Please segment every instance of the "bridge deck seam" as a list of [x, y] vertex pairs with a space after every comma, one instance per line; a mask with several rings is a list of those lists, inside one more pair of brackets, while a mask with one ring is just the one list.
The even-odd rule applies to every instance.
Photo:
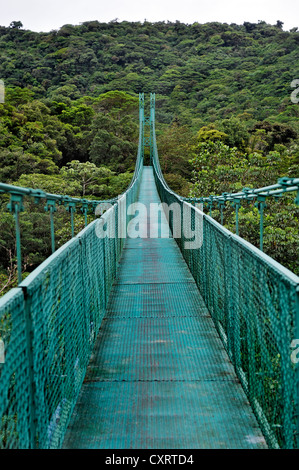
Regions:
[[166, 281], [162, 282], [160, 281], [156, 281], [134, 282], [136, 281], [128, 282], [124, 282], [118, 281], [113, 285], [140, 285], [157, 284], [161, 285], [168, 284], [193, 284], [196, 282], [193, 280], [186, 280], [182, 281], [178, 280], [179, 281]]
[[222, 382], [226, 382], [239, 383], [239, 380], [236, 378], [213, 378], [209, 379], [136, 379], [131, 380], [121, 379], [122, 380], [116, 379], [89, 379], [82, 382], [86, 385], [94, 383], [137, 383], [141, 382], [142, 383], [157, 383], [155, 382], [162, 383], [166, 382], [173, 383], [171, 382], [180, 383], [189, 383]]

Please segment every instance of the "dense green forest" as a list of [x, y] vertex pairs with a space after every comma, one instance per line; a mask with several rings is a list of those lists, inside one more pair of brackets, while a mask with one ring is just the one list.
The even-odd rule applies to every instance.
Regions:
[[[287, 33], [279, 20], [274, 26], [261, 21], [256, 24], [247, 22], [242, 25], [214, 23], [188, 25], [178, 22], [86, 22], [77, 26], [69, 25], [48, 33], [38, 33], [25, 30], [20, 21], [13, 21], [9, 27], [0, 26], [0, 78], [5, 82], [5, 103], [0, 105], [0, 182], [39, 188], [49, 192], [103, 199], [114, 197], [126, 188], [134, 170], [138, 139], [138, 93], [145, 92], [147, 100], [150, 92], [156, 92], [156, 122], [159, 155], [166, 180], [173, 189], [184, 196], [204, 196], [275, 183], [280, 176], [298, 176], [299, 150], [299, 104], [291, 98], [293, 79], [299, 79], [299, 33], [296, 27]], [[298, 211], [293, 195], [268, 203], [265, 221], [265, 251], [293, 271], [298, 273]], [[50, 253], [47, 214], [30, 205], [21, 216], [24, 272], [30, 272]], [[3, 292], [16, 283], [15, 250], [13, 239], [14, 223], [11, 215], [6, 211], [7, 197], [1, 196], [0, 246], [0, 280]], [[251, 205], [240, 210], [240, 234], [258, 246], [258, 209]], [[60, 246], [69, 237], [68, 214], [61, 208], [56, 215], [57, 242]], [[233, 210], [228, 208], [225, 215], [225, 225], [232, 230], [234, 226]], [[83, 217], [76, 213], [76, 229], [83, 227]], [[220, 217], [216, 209], [212, 216]]]

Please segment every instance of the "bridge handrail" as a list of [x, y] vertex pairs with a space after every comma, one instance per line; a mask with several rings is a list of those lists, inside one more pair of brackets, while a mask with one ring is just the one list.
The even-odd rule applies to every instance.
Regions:
[[[222, 202], [235, 201], [236, 199], [241, 200], [253, 200], [259, 196], [268, 197], [277, 197], [285, 193], [299, 191], [299, 178], [293, 178], [283, 177], [278, 180], [277, 184], [264, 187], [260, 188], [243, 188], [243, 190], [235, 193], [224, 193], [218, 196], [212, 195], [205, 197], [185, 197], [182, 199], [189, 201], [208, 203], [213, 202], [213, 203]], [[299, 204], [299, 200], [296, 199], [296, 203]]]
[[[100, 202], [103, 200], [83, 198], [78, 198], [67, 195], [56, 194], [48, 193], [40, 189], [35, 189], [26, 187], [22, 187], [10, 184], [0, 183], [0, 193], [16, 194], [16, 195], [32, 197], [37, 199], [47, 199], [55, 201], [61, 204], [64, 203], [74, 202], [76, 204], [81, 205], [88, 204], [91, 209]], [[116, 202], [118, 198], [113, 198], [109, 199], [106, 199], [105, 202], [109, 201]]]

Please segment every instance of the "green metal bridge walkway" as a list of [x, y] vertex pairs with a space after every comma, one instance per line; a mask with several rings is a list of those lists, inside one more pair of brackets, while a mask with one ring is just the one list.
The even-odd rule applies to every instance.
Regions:
[[[117, 278], [111, 292], [108, 306], [75, 410], [64, 443], [64, 448], [114, 448], [118, 449], [163, 448], [171, 449], [192, 448], [263, 448], [266, 444], [247, 399], [192, 276], [174, 239], [164, 238], [145, 238], [127, 239], [120, 260]], [[155, 184], [152, 167], [144, 167], [142, 175], [139, 199], [149, 209], [149, 203], [160, 202]], [[151, 220], [145, 216], [140, 222], [150, 229]], [[167, 225], [165, 216], [160, 223]]]
[[[155, 132], [155, 94], [150, 95], [150, 116], [144, 115], [144, 94], [139, 95], [139, 144], [134, 174], [128, 189], [117, 198], [105, 201], [81, 199], [0, 183], [0, 204], [6, 204], [15, 221], [16, 249], [19, 284], [0, 298], [0, 449], [68, 449], [81, 448], [126, 449], [299, 448], [299, 277], [263, 253], [263, 221], [267, 198], [279, 197], [288, 192], [297, 193], [295, 202], [299, 205], [299, 178], [283, 178], [270, 186], [196, 199], [182, 198], [168, 187], [160, 167]], [[53, 254], [24, 279], [22, 275], [22, 253], [21, 212], [42, 205], [49, 216], [49, 244]], [[257, 203], [260, 216], [260, 250], [239, 236], [238, 211], [243, 201]], [[55, 239], [55, 213], [66, 209], [70, 213], [71, 239], [57, 250]], [[210, 216], [212, 208], [218, 206], [221, 216], [227, 202], [235, 209], [236, 231], [232, 233]], [[74, 214], [80, 212], [86, 227], [75, 235]], [[95, 214], [95, 219], [88, 224], [88, 214]], [[148, 155], [149, 165], [144, 166]]]

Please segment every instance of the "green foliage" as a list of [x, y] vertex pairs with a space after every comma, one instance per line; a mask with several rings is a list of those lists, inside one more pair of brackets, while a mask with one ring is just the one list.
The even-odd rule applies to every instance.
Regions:
[[95, 119], [91, 127], [92, 137], [89, 153], [91, 161], [97, 165], [108, 164], [110, 168], [118, 172], [124, 172], [128, 169], [133, 170], [137, 153], [138, 127], [137, 117], [133, 122], [132, 116], [128, 115], [121, 117], [117, 109], [117, 118], [114, 112], [110, 115], [99, 113]]
[[137, 110], [139, 105], [139, 101], [136, 96], [132, 96], [126, 93], [121, 91], [116, 90], [114, 91], [110, 91], [106, 93], [100, 95], [98, 99], [100, 107], [104, 112], [109, 113], [115, 116], [119, 119], [124, 116], [128, 115], [132, 111]]
[[74, 181], [66, 180], [61, 174], [55, 175], [48, 175], [32, 173], [33, 174], [23, 174], [14, 184], [18, 186], [22, 186], [31, 188], [36, 189], [40, 189], [46, 192], [56, 194], [60, 194], [79, 197], [81, 186], [79, 182], [75, 180]]
[[[47, 192], [67, 195], [76, 197], [95, 198], [101, 200], [117, 196], [125, 190], [132, 178], [132, 172], [128, 171], [134, 168], [137, 151], [138, 121], [136, 117], [138, 109], [136, 98], [124, 92], [110, 92], [95, 98], [84, 96], [77, 99], [76, 89], [72, 86], [59, 87], [58, 93], [53, 93], [57, 100], [36, 99], [30, 89], [17, 87], [8, 87], [5, 104], [0, 104], [0, 156], [1, 160], [0, 171], [1, 182], [43, 190]], [[38, 206], [25, 199], [25, 211], [20, 217], [23, 271], [29, 273], [51, 254], [50, 229], [49, 214], [44, 212], [44, 203]], [[7, 196], [0, 199], [1, 230], [0, 245], [0, 292], [2, 293], [17, 284], [14, 220], [11, 215], [6, 212]], [[56, 246], [60, 246], [71, 237], [70, 214], [60, 205], [54, 215], [55, 225]], [[76, 233], [84, 227], [84, 215], [76, 212], [74, 220]]]
[[213, 142], [218, 141], [226, 141], [227, 137], [228, 137], [226, 133], [217, 130], [213, 124], [211, 124], [207, 126], [203, 126], [198, 132], [196, 136], [198, 142], [205, 142], [209, 141]]
[[[193, 155], [191, 161], [193, 168], [193, 185], [190, 191], [190, 196], [200, 196], [219, 195], [225, 192], [236, 192], [245, 187], [261, 187], [276, 183], [278, 178], [290, 174], [295, 167], [294, 160], [299, 157], [282, 145], [264, 156], [262, 152], [243, 153], [235, 147], [230, 147], [220, 141], [206, 141], [192, 147]], [[264, 251], [279, 262], [299, 275], [298, 254], [299, 233], [298, 226], [299, 212], [298, 207], [294, 203], [294, 196], [284, 196], [278, 201], [267, 199], [264, 222]], [[244, 202], [239, 211], [239, 234], [259, 248], [259, 216], [258, 209], [251, 204]], [[225, 211], [225, 226], [234, 233], [235, 227], [235, 212], [227, 205]], [[212, 214], [219, 222], [219, 210], [214, 210]]]
[[190, 147], [195, 140], [193, 133], [187, 126], [182, 126], [176, 121], [170, 126], [165, 126], [162, 132], [157, 134], [157, 143], [159, 151], [161, 168], [164, 174], [171, 173], [178, 174], [188, 180], [191, 178], [191, 166], [189, 162], [191, 155]]
[[[76, 26], [66, 25], [56, 31], [37, 33], [23, 29], [21, 21], [13, 21], [8, 28], [0, 26], [0, 77], [5, 83], [5, 103], [0, 105], [0, 178], [2, 182], [17, 184], [75, 196], [109, 198], [123, 192], [130, 181], [135, 163], [138, 139], [138, 92], [156, 92], [157, 140], [162, 169], [170, 187], [183, 195], [206, 195], [241, 189], [245, 186], [258, 186], [276, 182], [279, 175], [298, 176], [299, 152], [299, 106], [290, 100], [291, 81], [299, 75], [298, 47], [299, 39], [297, 27], [288, 32], [282, 30], [282, 22], [271, 25], [266, 23], [222, 24], [217, 22], [185, 24], [178, 22], [109, 22], [88, 21]], [[283, 216], [276, 221], [268, 218], [265, 230], [265, 249], [286, 264], [288, 248], [294, 256], [295, 225], [291, 223], [291, 215], [297, 221], [297, 214], [283, 205], [276, 214], [288, 213], [288, 220]], [[24, 229], [23, 242], [26, 253], [26, 270], [31, 270], [48, 252], [48, 232], [30, 239], [33, 221], [22, 214]], [[1, 252], [0, 275], [14, 282], [14, 236], [9, 230], [4, 204], [1, 209], [1, 217], [8, 235]], [[255, 209], [240, 214], [240, 226], [246, 236], [255, 242], [257, 235], [252, 235]], [[67, 240], [70, 219], [59, 210], [55, 215], [59, 241]], [[83, 223], [80, 215], [76, 214], [77, 229]], [[281, 245], [275, 246], [275, 226]], [[276, 215], [269, 206], [267, 216]], [[33, 219], [37, 208], [33, 206]]]
[[66, 183], [74, 184], [74, 183], [78, 184], [80, 188], [79, 193], [83, 198], [87, 195], [97, 196], [102, 194], [103, 196], [104, 191], [103, 184], [108, 182], [113, 173], [108, 168], [104, 167], [98, 167], [94, 164], [90, 162], [83, 163], [76, 160], [72, 160], [74, 161], [68, 162], [67, 166], [61, 168], [60, 173], [61, 176]]
[[169, 187], [175, 192], [185, 197], [188, 197], [191, 185], [186, 179], [181, 176], [177, 174], [168, 173], [164, 173], [164, 177]]
[[245, 150], [248, 144], [249, 138], [250, 136], [247, 127], [244, 122], [238, 117], [230, 117], [229, 119], [225, 119], [217, 123], [219, 127], [221, 133], [224, 133], [226, 137], [224, 142], [231, 147], [236, 147], [241, 150]]
[[58, 168], [53, 161], [47, 158], [41, 158], [35, 155], [29, 153], [25, 153], [22, 148], [17, 148], [14, 150], [0, 149], [0, 158], [1, 162], [0, 173], [0, 180], [1, 182], [18, 180], [21, 175], [33, 173], [41, 173], [47, 175], [58, 173]]
[[[195, 130], [199, 118], [206, 124], [248, 112], [256, 122], [271, 118], [271, 122], [279, 116], [280, 122], [294, 125], [299, 115], [298, 107], [290, 101], [290, 83], [298, 74], [298, 32], [295, 28], [288, 32], [284, 31], [277, 24], [271, 25], [263, 21], [256, 23], [246, 22], [242, 25], [213, 22], [205, 24], [194, 23], [189, 25], [178, 22], [117, 22], [103, 23], [91, 21], [74, 26], [66, 25], [58, 30], [47, 33], [36, 33], [24, 30], [20, 21], [13, 21], [10, 27], [0, 27], [0, 76], [5, 82], [7, 87], [26, 88], [35, 94], [35, 98], [45, 98], [68, 105], [85, 94], [97, 98], [101, 95], [102, 105], [109, 108], [111, 102], [121, 109], [123, 105], [121, 93], [130, 93], [132, 107], [138, 91], [156, 92], [159, 97], [159, 112], [165, 123], [170, 124], [178, 113]], [[125, 96], [126, 106], [130, 103]]]
[[208, 196], [212, 194], [222, 194], [222, 192], [230, 192], [236, 189], [239, 183], [242, 179], [245, 171], [248, 166], [247, 159], [242, 156], [239, 150], [235, 147], [231, 148], [227, 145], [220, 141], [209, 141], [205, 142], [200, 142], [192, 148], [194, 157], [190, 160], [193, 167], [193, 180], [192, 195]]
[[133, 175], [133, 173], [129, 172], [125, 172], [118, 175], [115, 175], [110, 178], [107, 188], [107, 191], [109, 195], [109, 197], [115, 197], [123, 193], [128, 187], [132, 179]]

